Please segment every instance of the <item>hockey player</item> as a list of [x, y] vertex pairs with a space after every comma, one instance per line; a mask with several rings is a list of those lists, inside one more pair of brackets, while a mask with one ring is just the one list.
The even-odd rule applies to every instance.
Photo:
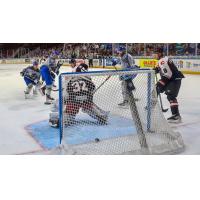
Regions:
[[[60, 60], [59, 60], [56, 65], [51, 67], [50, 74], [53, 82], [52, 83], [52, 91], [58, 91], [58, 89], [56, 89], [55, 80], [56, 76], [60, 75], [59, 74], [60, 67], [62, 66], [64, 62]], [[42, 95], [45, 95], [46, 89], [46, 85], [43, 85], [40, 91], [41, 91]], [[45, 64], [44, 62], [43, 64]]]
[[56, 76], [60, 75], [59, 74], [60, 68], [63, 64], [64, 62], [61, 60], [60, 59], [54, 67], [52, 67], [51, 71], [51, 75], [53, 79], [53, 87], [54, 89], [53, 90], [57, 89], [56, 88], [55, 81]]
[[72, 69], [72, 72], [76, 72], [76, 60], [75, 59], [71, 59], [69, 62], [70, 65]]
[[[118, 53], [121, 59], [121, 62], [122, 70], [139, 70], [139, 66], [135, 65], [135, 62], [133, 58], [130, 54], [126, 53], [126, 49], [125, 47], [121, 47], [118, 49]], [[132, 81], [137, 75], [138, 74], [134, 74], [132, 75], [124, 75], [120, 76], [121, 83], [122, 89], [123, 102], [118, 104], [118, 105], [122, 107], [126, 107], [128, 104], [128, 98], [126, 85], [128, 81]], [[113, 65], [115, 65], [117, 64], [116, 61], [113, 61]], [[136, 102], [138, 99], [135, 98]]]
[[44, 56], [40, 59], [40, 63], [41, 65], [44, 64], [47, 58]]
[[25, 95], [25, 99], [31, 98], [30, 93], [33, 88], [34, 85], [35, 87], [34, 91], [33, 89], [33, 94], [36, 95], [37, 95], [37, 87], [38, 89], [41, 85], [40, 80], [40, 71], [38, 67], [39, 65], [38, 61], [33, 61], [33, 62], [32, 66], [26, 67], [28, 68], [22, 69], [24, 70], [20, 72], [20, 75], [24, 77], [24, 80], [27, 86], [26, 90], [24, 91]]
[[56, 64], [55, 58], [54, 57], [50, 57], [45, 61], [46, 62], [42, 64], [40, 68], [40, 72], [42, 76], [43, 81], [45, 82], [45, 86], [42, 88], [43, 90], [46, 89], [46, 99], [45, 104], [49, 105], [50, 104], [51, 104], [54, 99], [55, 98], [51, 97], [51, 93], [54, 80], [54, 78], [52, 76], [52, 72], [53, 70], [51, 69], [55, 68]]
[[[108, 116], [108, 112], [105, 111], [100, 108], [93, 102], [93, 98], [95, 89], [95, 86], [90, 77], [83, 75], [85, 76], [71, 78], [66, 84], [66, 89], [65, 106], [65, 110], [64, 117], [65, 125], [69, 126], [75, 123], [75, 119], [80, 110], [82, 110], [82, 112], [86, 113], [91, 117], [96, 120], [99, 124], [103, 125], [107, 123]], [[53, 105], [52, 110], [50, 114], [49, 124], [54, 127], [58, 127], [59, 125], [58, 108], [58, 102], [57, 102]], [[85, 72], [88, 70], [88, 66], [86, 64], [82, 63], [80, 65], [76, 67], [76, 72]]]
[[88, 65], [86, 65], [84, 60], [82, 59], [77, 60], [75, 59], [71, 59], [70, 62], [69, 62], [72, 68], [72, 72], [77, 72], [77, 70], [76, 69], [81, 66], [86, 66], [84, 67], [88, 69]]
[[180, 123], [181, 121], [181, 117], [179, 111], [179, 105], [177, 99], [178, 94], [181, 86], [181, 81], [184, 76], [178, 69], [172, 60], [165, 56], [164, 58], [163, 53], [159, 52], [157, 52], [153, 54], [153, 57], [158, 60], [158, 63], [155, 69], [156, 73], [160, 73], [161, 79], [157, 82], [156, 86], [157, 94], [159, 94], [165, 92], [165, 93], [170, 104], [170, 105], [172, 116], [167, 119], [169, 123]]

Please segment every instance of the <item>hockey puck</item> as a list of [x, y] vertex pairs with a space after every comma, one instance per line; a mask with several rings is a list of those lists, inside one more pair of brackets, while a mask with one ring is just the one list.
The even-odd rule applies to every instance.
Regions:
[[95, 138], [95, 142], [99, 142], [101, 140], [99, 138]]

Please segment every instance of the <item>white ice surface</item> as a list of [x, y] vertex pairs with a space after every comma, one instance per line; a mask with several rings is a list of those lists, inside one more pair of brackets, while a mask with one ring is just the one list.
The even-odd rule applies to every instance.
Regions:
[[[0, 67], [0, 154], [24, 154], [32, 152], [43, 151], [42, 147], [28, 134], [24, 127], [30, 124], [41, 120], [48, 119], [49, 108], [50, 106], [44, 104], [45, 97], [39, 95], [36, 99], [24, 100], [24, 93], [25, 85], [23, 79], [18, 73], [27, 65], [1, 65]], [[200, 154], [200, 105], [199, 107], [200, 99], [200, 76], [196, 75], [186, 75], [186, 79], [183, 79], [180, 94], [178, 99], [180, 104], [180, 111], [183, 119], [183, 123], [177, 126], [176, 130], [182, 134], [186, 147], [184, 154]], [[163, 94], [164, 107], [169, 108], [169, 104]], [[62, 72], [70, 71], [69, 67], [63, 67]], [[54, 92], [53, 95], [56, 99], [58, 92]], [[170, 111], [165, 114], [167, 118], [170, 114]]]

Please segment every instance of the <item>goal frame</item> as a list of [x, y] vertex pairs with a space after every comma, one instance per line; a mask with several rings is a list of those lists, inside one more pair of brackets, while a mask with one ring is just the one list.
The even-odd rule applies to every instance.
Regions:
[[[151, 106], [152, 91], [151, 93], [152, 87], [151, 88], [153, 82], [154, 84], [155, 75], [155, 71], [151, 69], [141, 68], [143, 69], [135, 70], [103, 70], [97, 71], [79, 72], [75, 72], [61, 73], [59, 76], [59, 141], [60, 145], [62, 144], [63, 134], [63, 106], [63, 87], [62, 78], [63, 76], [78, 77], [83, 74], [85, 75], [89, 74], [89, 76], [101, 76], [103, 75], [108, 76], [112, 76], [112, 75], [114, 71], [114, 75], [119, 75], [119, 76], [125, 73], [128, 75], [132, 75], [133, 73], [142, 74], [147, 74], [147, 116], [146, 114], [147, 120], [147, 130], [150, 130], [151, 126], [151, 111], [150, 104]], [[142, 128], [139, 116], [137, 112], [137, 108], [136, 104], [133, 99], [134, 99], [132, 92], [129, 93], [129, 98], [131, 102], [130, 107], [131, 105], [131, 110], [132, 118], [136, 120], [137, 121], [136, 126], [138, 133], [138, 137], [140, 141], [141, 148], [148, 150], [145, 135], [143, 132], [143, 128]]]

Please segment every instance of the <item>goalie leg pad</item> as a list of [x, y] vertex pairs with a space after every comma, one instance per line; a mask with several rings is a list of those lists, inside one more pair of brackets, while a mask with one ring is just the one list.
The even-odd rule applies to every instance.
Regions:
[[66, 105], [66, 113], [70, 115], [74, 115], [78, 114], [78, 113], [80, 109], [81, 105], [75, 103], [69, 102], [67, 102]]
[[80, 104], [69, 102], [67, 102], [66, 105], [65, 113], [64, 118], [64, 122], [65, 126], [69, 126], [74, 124], [75, 122], [75, 118], [79, 111], [81, 106]]
[[59, 127], [59, 116], [58, 112], [51, 112], [49, 115], [49, 125], [53, 127]]
[[70, 126], [74, 124], [75, 124], [75, 118], [76, 116], [72, 114], [65, 114], [64, 117], [64, 125], [66, 126]]
[[82, 106], [82, 111], [86, 113], [91, 117], [94, 119], [99, 120], [97, 121], [101, 124], [106, 124], [108, 119], [108, 114], [110, 113], [103, 110], [95, 104], [93, 103], [91, 104], [90, 104]]

